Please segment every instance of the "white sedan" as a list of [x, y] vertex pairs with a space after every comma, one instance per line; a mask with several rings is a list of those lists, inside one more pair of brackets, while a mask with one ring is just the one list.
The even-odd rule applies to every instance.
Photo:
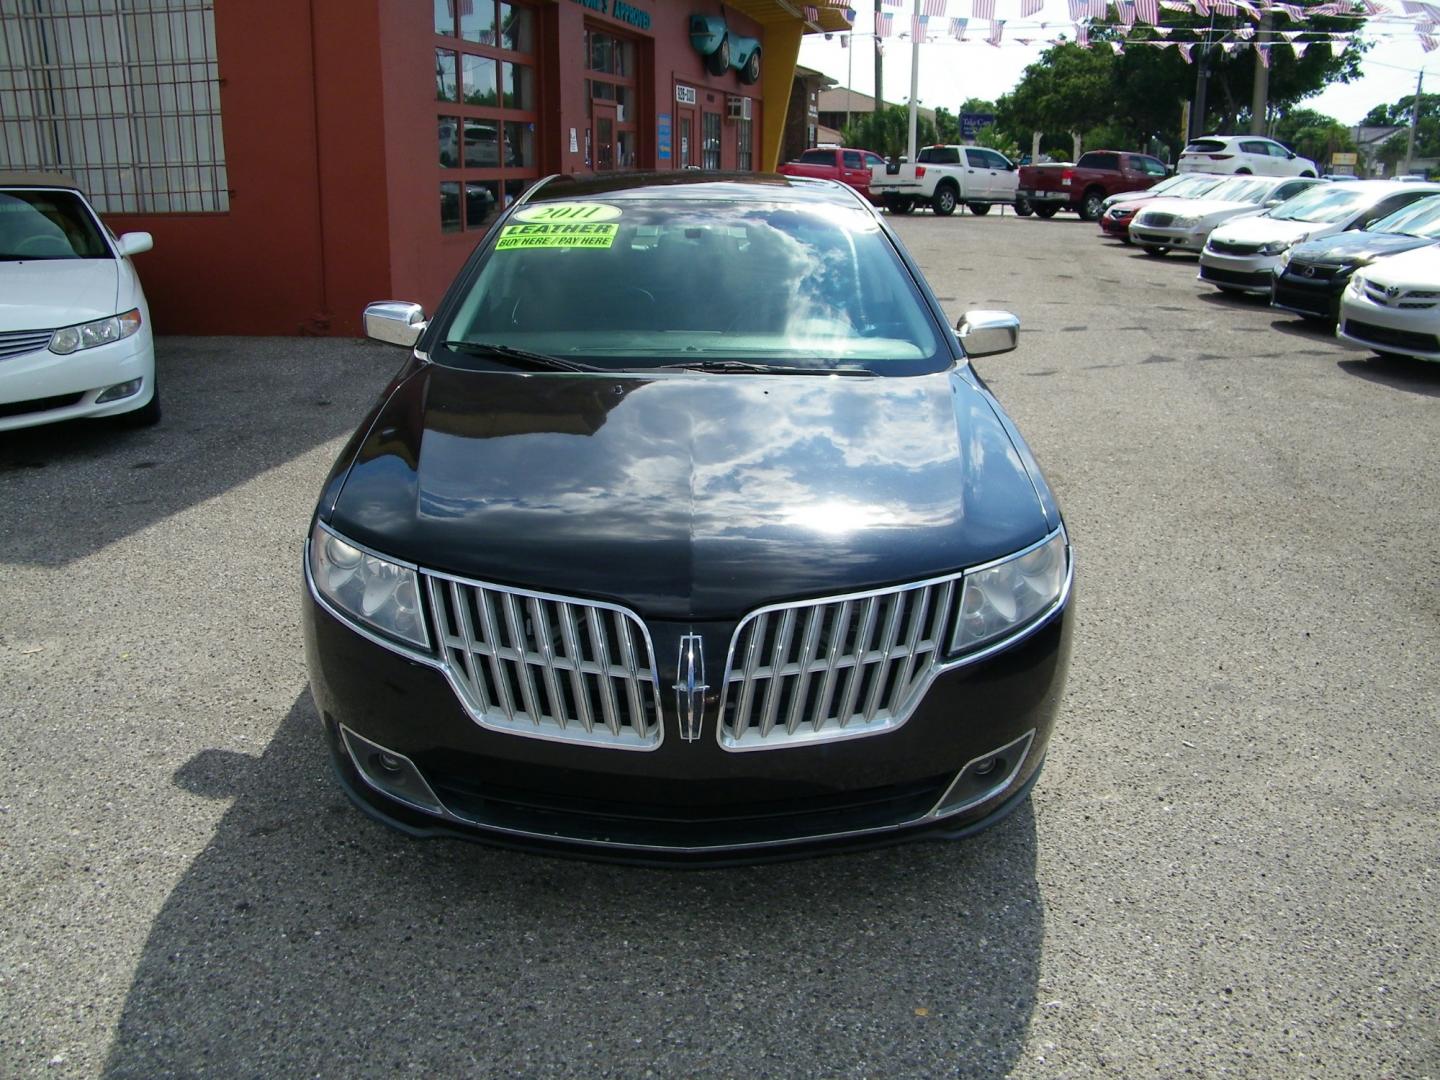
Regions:
[[0, 431], [77, 418], [120, 416], [135, 424], [154, 424], [161, 416], [148, 307], [130, 256], [152, 248], [149, 233], [128, 233], [116, 239], [102, 223], [74, 182], [56, 175], [0, 173]]
[[1386, 355], [1400, 355], [1440, 363], [1440, 246], [1431, 245], [1380, 259], [1354, 274], [1342, 296], [1337, 336]]
[[1258, 136], [1235, 136], [1207, 135], [1194, 140], [1185, 147], [1177, 162], [1177, 173], [1199, 172], [1205, 173], [1319, 177], [1319, 170], [1314, 161], [1299, 156], [1273, 140]]
[[1278, 206], [1308, 188], [1326, 182], [1311, 178], [1237, 177], [1224, 181], [1198, 199], [1157, 199], [1145, 205], [1133, 218], [1129, 227], [1129, 238], [1148, 254], [1160, 256], [1171, 250], [1197, 254], [1202, 250], [1211, 231], [1225, 222]]
[[1273, 275], [1281, 269], [1292, 245], [1354, 229], [1363, 229], [1418, 199], [1440, 192], [1440, 185], [1386, 181], [1362, 181], [1343, 184], [1321, 184], [1264, 213], [1234, 220], [1213, 229], [1201, 253], [1199, 279], [1225, 291], [1270, 296]]

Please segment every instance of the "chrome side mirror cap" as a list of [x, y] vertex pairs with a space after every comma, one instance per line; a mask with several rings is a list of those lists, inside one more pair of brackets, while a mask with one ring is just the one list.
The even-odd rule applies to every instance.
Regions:
[[368, 304], [364, 310], [363, 321], [366, 336], [381, 342], [413, 348], [427, 324], [423, 307], [414, 303], [398, 301], [384, 301]]
[[148, 232], [129, 232], [121, 235], [116, 242], [117, 251], [123, 257], [129, 256], [153, 250], [153, 235]]
[[1020, 326], [1018, 318], [1009, 312], [994, 310], [971, 310], [963, 314], [956, 325], [956, 333], [967, 356], [972, 358], [1003, 353], [1016, 350]]

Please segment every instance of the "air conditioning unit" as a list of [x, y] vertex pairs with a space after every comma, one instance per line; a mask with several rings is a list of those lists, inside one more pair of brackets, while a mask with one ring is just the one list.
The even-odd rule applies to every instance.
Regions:
[[729, 120], [750, 120], [752, 116], [752, 98], [735, 95], [730, 95], [727, 99], [727, 115]]

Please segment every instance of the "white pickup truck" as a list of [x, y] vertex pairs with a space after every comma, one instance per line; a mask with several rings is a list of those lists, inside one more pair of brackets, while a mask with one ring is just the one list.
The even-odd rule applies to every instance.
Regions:
[[936, 145], [920, 148], [915, 164], [871, 165], [870, 194], [872, 200], [897, 213], [908, 213], [918, 205], [929, 205], [937, 215], [948, 216], [962, 203], [975, 214], [986, 214], [993, 204], [1014, 204], [1017, 190], [1017, 166], [999, 152], [988, 148], [952, 145]]

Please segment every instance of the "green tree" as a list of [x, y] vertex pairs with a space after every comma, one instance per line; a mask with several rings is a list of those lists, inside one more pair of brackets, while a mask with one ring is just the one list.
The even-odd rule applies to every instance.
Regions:
[[993, 101], [971, 97], [964, 100], [960, 106], [959, 113], [993, 114], [996, 110], [996, 105]]
[[975, 138], [975, 145], [997, 150], [1013, 161], [1018, 160], [1021, 155], [1021, 150], [1014, 138], [1007, 133], [1001, 131], [994, 125], [987, 125], [977, 132]]
[[[1372, 109], [1361, 122], [1366, 126], [1406, 126], [1410, 125], [1414, 94], [1403, 96], [1398, 102], [1391, 105], [1379, 105]], [[1420, 119], [1440, 118], [1440, 94], [1420, 94]]]
[[[857, 115], [843, 133], [845, 145], [871, 150], [888, 157], [899, 157], [906, 153], [908, 138], [908, 105], [891, 105], [878, 112]], [[917, 119], [917, 147], [938, 142], [935, 125], [922, 114]]]
[[936, 142], [943, 144], [952, 144], [960, 141], [959, 120], [955, 114], [951, 113], [943, 107], [937, 107], [935, 111]]

